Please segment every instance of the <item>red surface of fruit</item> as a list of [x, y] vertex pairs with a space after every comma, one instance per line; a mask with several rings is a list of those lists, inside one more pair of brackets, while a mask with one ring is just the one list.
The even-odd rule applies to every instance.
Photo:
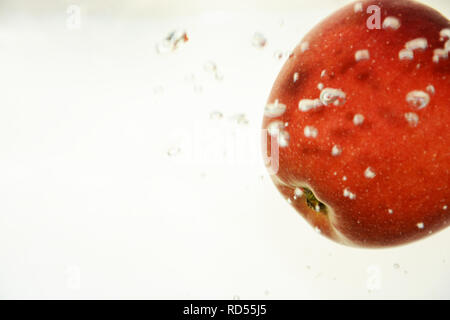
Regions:
[[[271, 128], [266, 145], [269, 155], [272, 142], [279, 148], [279, 170], [272, 178], [281, 193], [307, 221], [328, 237], [338, 242], [352, 246], [379, 247], [403, 244], [429, 235], [447, 226], [450, 219], [450, 59], [446, 57], [450, 24], [447, 18], [431, 8], [410, 0], [361, 1], [362, 6], [352, 4], [333, 14], [308, 33], [281, 70], [270, 95], [263, 123], [263, 129]], [[366, 13], [370, 4], [381, 8], [381, 29], [369, 29], [366, 22], [374, 12]]]

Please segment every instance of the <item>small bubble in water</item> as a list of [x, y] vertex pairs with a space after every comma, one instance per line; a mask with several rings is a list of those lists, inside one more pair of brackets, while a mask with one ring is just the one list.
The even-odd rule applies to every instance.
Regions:
[[417, 224], [417, 228], [422, 229], [424, 229], [424, 223], [422, 222], [418, 223]]
[[318, 134], [318, 130], [315, 127], [311, 126], [306, 126], [304, 129], [304, 133], [305, 137], [310, 138], [317, 138]]
[[440, 32], [440, 35], [442, 39], [450, 39], [450, 28], [444, 28], [446, 29], [442, 29]]
[[427, 91], [428, 92], [433, 95], [435, 94], [435, 88], [434, 86], [430, 84], [431, 85], [428, 85], [426, 89]]
[[342, 150], [340, 146], [336, 145], [334, 145], [332, 149], [332, 153], [331, 151], [332, 156], [339, 156], [342, 152]]
[[383, 26], [382, 24], [383, 29], [389, 29], [396, 30], [400, 28], [401, 24], [399, 19], [395, 17], [389, 16], [388, 18], [387, 16], [383, 22]]
[[399, 59], [402, 60], [410, 60], [414, 59], [414, 52], [412, 50], [406, 49], [402, 49], [399, 53]]
[[430, 100], [430, 96], [425, 92], [419, 90], [416, 90], [409, 92], [406, 97], [406, 100], [409, 105], [413, 108], [419, 110], [424, 108], [429, 104]]
[[393, 265], [394, 269], [399, 269], [400, 267], [401, 266], [397, 263], [396, 263]]
[[278, 143], [280, 147], [287, 147], [289, 144], [290, 136], [288, 132], [283, 130], [279, 132], [278, 139]]
[[295, 187], [294, 194], [296, 197], [302, 197], [304, 193], [303, 193], [302, 189], [297, 187], [296, 189]]
[[293, 76], [293, 82], [295, 83], [299, 78], [299, 73], [297, 72], [295, 72]]
[[405, 45], [405, 48], [412, 51], [417, 50], [424, 50], [428, 48], [428, 42], [426, 38], [418, 38], [407, 42]]
[[254, 34], [252, 40], [252, 45], [255, 47], [259, 48], [263, 48], [265, 47], [267, 43], [267, 39], [266, 38], [262, 33], [257, 32], [255, 33]]
[[339, 106], [345, 104], [346, 100], [346, 95], [342, 90], [338, 89], [328, 88], [326, 88], [321, 91], [320, 98], [320, 102], [321, 100], [322, 104], [326, 106], [330, 104], [335, 104], [333, 105]]
[[232, 118], [237, 124], [242, 125], [247, 125], [249, 122], [245, 114], [237, 114], [232, 117]]
[[365, 170], [364, 175], [365, 177], [369, 179], [373, 179], [376, 175], [376, 174], [371, 167], [369, 167]]
[[356, 114], [355, 116], [354, 114], [353, 121], [354, 125], [357, 126], [362, 125], [365, 119], [365, 117], [361, 114]]
[[300, 51], [303, 53], [307, 51], [308, 49], [309, 51], [309, 42], [302, 42], [300, 45]]
[[363, 12], [363, 6], [362, 2], [358, 2], [354, 4], [354, 12], [356, 13]]
[[270, 123], [267, 128], [268, 132], [270, 136], [276, 136], [278, 135], [280, 131], [284, 129], [284, 124], [282, 121], [278, 121], [278, 120]]
[[175, 30], [171, 32], [164, 38], [164, 39], [157, 43], [156, 47], [157, 53], [161, 54], [166, 53], [177, 50], [181, 45], [189, 40], [187, 33], [183, 30]]
[[369, 50], [365, 49], [366, 50], [360, 50], [355, 53], [355, 60], [358, 62], [364, 60], [368, 60], [370, 59], [370, 55]]
[[404, 115], [406, 120], [410, 125], [412, 127], [416, 127], [418, 125], [419, 121], [419, 117], [416, 113], [410, 112], [409, 113], [405, 113], [405, 115]]
[[433, 53], [433, 57], [432, 59], [434, 63], [438, 63], [442, 60], [444, 60], [448, 59], [448, 54], [449, 54], [448, 50], [438, 48], [440, 49], [435, 49]]
[[303, 99], [299, 101], [299, 110], [303, 112], [306, 112], [319, 107], [322, 106], [322, 102], [318, 99], [310, 100], [312, 99]]
[[277, 100], [275, 100], [274, 103], [268, 103], [265, 107], [265, 108], [264, 112], [265, 116], [270, 117], [272, 118], [281, 116], [286, 110], [286, 105], [281, 103]]

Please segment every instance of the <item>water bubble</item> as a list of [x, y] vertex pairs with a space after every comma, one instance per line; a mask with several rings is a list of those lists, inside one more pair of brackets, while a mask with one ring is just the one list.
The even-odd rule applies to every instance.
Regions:
[[441, 38], [446, 39], [444, 38], [450, 39], [450, 28], [444, 28], [446, 29], [442, 29], [440, 32], [440, 34]]
[[407, 42], [405, 45], [405, 48], [412, 51], [417, 50], [426, 50], [428, 47], [428, 42], [426, 38], [418, 38]]
[[182, 44], [188, 41], [188, 37], [186, 32], [183, 30], [175, 30], [171, 32], [163, 39], [163, 40], [157, 43], [156, 47], [157, 53], [161, 54], [177, 50]]
[[339, 106], [345, 104], [346, 100], [346, 95], [342, 90], [338, 89], [328, 88], [326, 88], [321, 91], [320, 98], [320, 102], [321, 100], [322, 104], [326, 106], [333, 103], [334, 105]]
[[258, 32], [256, 32], [253, 36], [252, 41], [252, 45], [255, 47], [259, 48], [263, 48], [266, 46], [267, 42], [267, 41], [266, 37], [262, 34]]
[[270, 103], [266, 105], [264, 112], [265, 116], [272, 118], [278, 117], [282, 115], [286, 110], [286, 105], [279, 102], [277, 98], [274, 103]]
[[399, 19], [395, 17], [389, 16], [390, 17], [386, 17], [382, 25], [383, 29], [391, 29], [396, 30], [400, 28], [401, 24]]
[[362, 125], [365, 119], [365, 117], [361, 114], [355, 114], [353, 118], [353, 122], [355, 126]]
[[345, 188], [343, 192], [343, 196], [349, 198], [351, 200], [352, 200], [356, 199], [356, 195], [353, 193], [347, 188]]
[[295, 72], [293, 76], [293, 82], [295, 83], [299, 78], [299, 73], [297, 72]]
[[406, 100], [409, 105], [413, 108], [419, 110], [424, 108], [429, 104], [430, 100], [430, 96], [425, 92], [417, 90], [416, 90], [409, 92], [406, 97]]
[[333, 155], [331, 156], [337, 156], [341, 155], [342, 151], [342, 148], [340, 146], [336, 145], [335, 144], [332, 148], [331, 154]]
[[447, 204], [446, 206], [445, 204], [442, 208], [443, 210], [447, 210], [448, 208]]
[[310, 100], [312, 99], [303, 99], [299, 101], [299, 110], [303, 112], [306, 112], [319, 107], [323, 105], [319, 99]]
[[366, 50], [360, 50], [356, 51], [355, 56], [355, 60], [358, 62], [364, 60], [368, 60], [370, 59], [370, 55], [369, 50], [365, 49]]
[[399, 59], [402, 60], [410, 60], [414, 59], [414, 52], [411, 50], [407, 49], [403, 49], [399, 51]]
[[295, 197], [297, 197], [298, 198], [303, 196], [303, 194], [304, 194], [302, 189], [297, 187], [296, 189], [295, 187], [294, 193]]
[[319, 83], [317, 86], [318, 90], [322, 91], [324, 88], [324, 84], [323, 83]]
[[415, 113], [411, 112], [409, 113], [405, 113], [405, 116], [404, 114], [406, 121], [411, 125], [409, 126], [416, 127], [418, 125], [419, 121], [419, 116]]
[[434, 63], [438, 63], [442, 60], [444, 60], [448, 59], [448, 52], [446, 49], [442, 49], [438, 48], [440, 49], [435, 49], [433, 53], [433, 57], [432, 59]]
[[366, 169], [364, 173], [364, 176], [368, 179], [373, 179], [376, 175], [376, 174], [371, 167], [370, 167], [366, 168]]
[[322, 70], [321, 74], [321, 78], [323, 78], [327, 75], [327, 71], [326, 70]]
[[300, 50], [302, 54], [303, 53], [307, 51], [308, 49], [309, 51], [309, 42], [302, 42], [300, 46]]
[[424, 223], [422, 222], [418, 223], [417, 223], [416, 227], [417, 225], [417, 228], [422, 229], [424, 229]]
[[430, 84], [431, 85], [428, 85], [426, 89], [430, 94], [434, 95], [435, 93], [435, 88], [434, 86]]
[[284, 129], [284, 124], [282, 121], [278, 121], [278, 120], [270, 123], [267, 128], [268, 132], [270, 136], [276, 136], [278, 135], [280, 131]]
[[392, 209], [388, 209], [388, 213], [391, 214], [395, 213], [394, 212]]
[[288, 147], [290, 139], [290, 136], [288, 132], [284, 130], [281, 130], [279, 133], [278, 138], [278, 142], [279, 146], [285, 148], [283, 147]]
[[353, 8], [355, 13], [362, 12], [363, 12], [363, 6], [362, 2], [359, 2], [355, 3]]
[[306, 126], [304, 129], [304, 133], [305, 137], [310, 138], [316, 138], [318, 135], [318, 131], [315, 127], [311, 126]]

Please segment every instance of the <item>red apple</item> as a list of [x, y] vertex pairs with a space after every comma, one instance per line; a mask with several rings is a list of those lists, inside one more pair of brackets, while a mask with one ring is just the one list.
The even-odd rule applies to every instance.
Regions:
[[282, 194], [305, 219], [324, 235], [342, 244], [365, 247], [380, 247], [404, 244], [437, 232], [447, 226], [450, 219], [450, 68], [449, 56], [450, 24], [447, 18], [431, 8], [411, 0], [367, 0], [346, 6], [326, 19], [305, 36], [283, 67], [274, 85], [266, 106], [263, 124], [265, 148], [269, 157], [272, 150], [279, 150], [279, 165], [272, 179]]

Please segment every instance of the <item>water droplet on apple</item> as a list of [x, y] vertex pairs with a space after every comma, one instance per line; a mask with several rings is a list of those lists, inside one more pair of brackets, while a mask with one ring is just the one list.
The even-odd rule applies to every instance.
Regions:
[[321, 100], [322, 104], [326, 106], [333, 103], [334, 105], [339, 106], [345, 104], [346, 100], [346, 93], [339, 89], [327, 88], [326, 88], [321, 91], [320, 98], [320, 102]]
[[399, 19], [395, 17], [389, 16], [385, 18], [382, 25], [383, 29], [388, 29], [397, 30], [400, 28], [401, 24]]
[[333, 155], [331, 156], [337, 156], [341, 155], [342, 151], [342, 148], [340, 146], [336, 145], [335, 144], [332, 148], [331, 154]]
[[403, 49], [399, 51], [399, 59], [402, 60], [410, 60], [414, 59], [414, 52], [411, 50], [407, 49]]
[[422, 222], [418, 223], [417, 224], [417, 228], [422, 229], [424, 229], [424, 223]]
[[365, 117], [361, 114], [356, 114], [353, 118], [353, 122], [355, 126], [362, 125], [365, 119]]
[[303, 99], [299, 101], [299, 110], [303, 112], [306, 112], [319, 107], [322, 106], [322, 102], [318, 99], [310, 100], [312, 99]]
[[364, 60], [368, 60], [370, 59], [370, 55], [369, 50], [365, 49], [366, 50], [360, 50], [355, 53], [355, 58], [356, 62], [362, 61]]
[[419, 110], [424, 108], [429, 104], [430, 100], [430, 96], [425, 92], [417, 90], [416, 90], [409, 92], [406, 97], [406, 100], [409, 105], [413, 108]]
[[376, 175], [376, 174], [371, 167], [369, 167], [365, 170], [364, 175], [365, 177], [369, 179], [373, 179]]
[[306, 126], [304, 129], [304, 133], [305, 137], [310, 138], [316, 138], [318, 135], [318, 131], [315, 127], [311, 126]]
[[412, 51], [419, 50], [426, 50], [428, 47], [428, 42], [426, 38], [418, 38], [407, 42], [405, 45], [405, 48]]
[[419, 121], [419, 117], [416, 113], [410, 112], [409, 113], [405, 113], [405, 115], [404, 115], [406, 120], [409, 124], [412, 127], [416, 127], [418, 125]]
[[351, 200], [357, 199], [356, 198], [356, 194], [352, 193], [348, 188], [345, 188], [343, 192], [343, 196], [350, 199]]
[[265, 108], [264, 112], [265, 116], [272, 118], [278, 117], [282, 115], [286, 110], [286, 105], [281, 103], [277, 100], [276, 99], [274, 103], [268, 103]]

